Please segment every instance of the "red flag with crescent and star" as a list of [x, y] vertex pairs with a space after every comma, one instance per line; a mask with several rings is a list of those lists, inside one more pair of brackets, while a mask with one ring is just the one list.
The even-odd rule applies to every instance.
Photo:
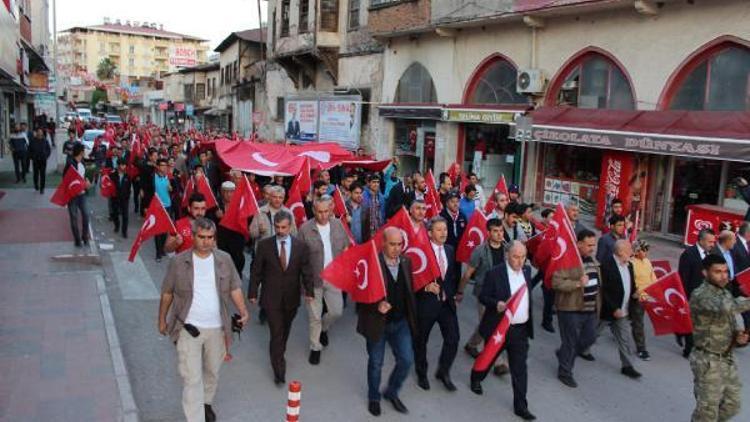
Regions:
[[117, 192], [114, 184], [111, 179], [112, 169], [108, 168], [104, 168], [101, 170], [100, 187], [100, 192], [103, 197], [107, 198], [111, 198], [116, 197]]
[[344, 216], [348, 215], [348, 213], [345, 202], [338, 186], [336, 186], [334, 190], [332, 195], [334, 207], [333, 212], [336, 217], [341, 218]]
[[579, 267], [583, 267], [583, 262], [577, 247], [577, 240], [570, 222], [562, 204], [558, 203], [552, 219], [549, 224], [555, 232], [555, 237], [551, 238], [539, 247], [550, 249], [550, 255], [545, 270], [545, 277], [544, 282], [546, 287], [551, 288], [552, 275], [557, 271]]
[[294, 179], [289, 192], [297, 190], [302, 198], [309, 194], [312, 187], [310, 160], [309, 158], [306, 158], [300, 170]]
[[385, 283], [374, 239], [365, 243], [348, 248], [326, 266], [320, 274], [320, 277], [350, 295], [352, 300], [359, 303], [374, 303], [378, 302], [386, 297]]
[[642, 306], [649, 316], [653, 326], [655, 335], [676, 334], [690, 334], [693, 330], [689, 305], [679, 274], [675, 272], [671, 272], [643, 290], [647, 297], [640, 302]]
[[741, 291], [746, 297], [750, 297], [750, 267], [740, 272], [735, 275], [735, 279]]
[[86, 190], [86, 181], [76, 170], [74, 166], [70, 166], [66, 172], [61, 182], [58, 186], [50, 199], [51, 203], [64, 207], [74, 198]]
[[218, 206], [218, 203], [210, 186], [207, 177], [203, 176], [195, 176], [195, 186], [197, 191], [204, 195], [206, 199], [206, 210], [209, 210]]
[[522, 284], [520, 288], [514, 293], [508, 301], [503, 316], [493, 332], [492, 336], [486, 341], [484, 349], [477, 357], [472, 368], [473, 371], [480, 372], [486, 372], [502, 349], [506, 340], [506, 335], [511, 323], [513, 317], [517, 310], [523, 296], [527, 291], [526, 284]]
[[187, 208], [189, 199], [195, 189], [194, 178], [190, 177], [187, 182], [185, 186], [185, 188], [181, 202], [181, 208]]
[[154, 236], [166, 233], [176, 234], [176, 229], [170, 217], [159, 199], [158, 195], [154, 195], [146, 211], [144, 221], [134, 242], [131, 249], [128, 261], [133, 262], [138, 251], [142, 243]]
[[297, 227], [300, 227], [306, 220], [307, 222], [307, 217], [302, 198], [298, 189], [290, 189], [287, 201], [285, 205], [292, 213], [295, 219], [295, 223]]
[[495, 200], [496, 194], [502, 192], [508, 197], [509, 195], [507, 184], [505, 178], [502, 173], [493, 191], [487, 201], [485, 205], [484, 210], [486, 214], [490, 214], [496, 208], [496, 204]]
[[424, 196], [427, 209], [426, 216], [429, 219], [435, 216], [438, 216], [442, 210], [442, 205], [440, 199], [439, 193], [437, 192], [435, 179], [431, 169], [424, 176], [427, 187], [427, 191]]
[[651, 262], [652, 266], [657, 279], [658, 279], [672, 272], [672, 268], [670, 262], [667, 260], [655, 260]]
[[425, 229], [421, 227], [416, 230], [405, 208], [402, 207], [394, 216], [389, 219], [383, 227], [375, 234], [374, 239], [379, 250], [382, 249], [383, 231], [388, 227], [395, 227], [401, 232], [404, 239], [404, 244], [402, 250], [403, 254], [411, 259], [412, 263], [413, 290], [416, 292], [420, 290], [440, 276], [440, 269]]
[[456, 260], [464, 263], [469, 262], [471, 255], [476, 247], [483, 243], [488, 236], [488, 232], [486, 227], [488, 219], [481, 210], [477, 210], [472, 215], [464, 232], [459, 242], [456, 252]]
[[250, 238], [248, 219], [258, 213], [259, 207], [251, 187], [245, 175], [243, 175], [227, 207], [224, 215], [219, 224], [228, 229], [242, 234], [247, 241]]

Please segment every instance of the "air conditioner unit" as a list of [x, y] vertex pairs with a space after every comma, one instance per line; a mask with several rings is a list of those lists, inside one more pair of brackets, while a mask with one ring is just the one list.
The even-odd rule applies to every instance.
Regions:
[[517, 80], [516, 89], [519, 94], [536, 94], [544, 92], [545, 83], [545, 79], [541, 69], [532, 69], [519, 69], [517, 76]]

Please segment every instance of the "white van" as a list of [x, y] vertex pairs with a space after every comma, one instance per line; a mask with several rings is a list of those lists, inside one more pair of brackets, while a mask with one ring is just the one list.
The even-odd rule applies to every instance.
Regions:
[[86, 108], [77, 108], [76, 111], [77, 113], [79, 118], [84, 121], [87, 122], [92, 118], [92, 114], [90, 109]]

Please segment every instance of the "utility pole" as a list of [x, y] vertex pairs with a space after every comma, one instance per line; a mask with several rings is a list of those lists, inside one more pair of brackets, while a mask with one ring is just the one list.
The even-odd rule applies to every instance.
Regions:
[[53, 14], [53, 60], [54, 94], [55, 116], [55, 126], [59, 125], [58, 91], [58, 70], [57, 72], [58, 64], [57, 37], [56, 4], [58, 0], [52, 0]]

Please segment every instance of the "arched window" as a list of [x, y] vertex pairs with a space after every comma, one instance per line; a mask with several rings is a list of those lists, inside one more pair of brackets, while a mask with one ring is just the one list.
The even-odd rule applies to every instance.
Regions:
[[517, 70], [515, 66], [506, 59], [496, 54], [480, 65], [469, 83], [466, 102], [470, 104], [524, 104], [528, 103], [527, 98], [523, 95], [516, 92], [516, 86]]
[[436, 103], [437, 99], [435, 87], [432, 79], [427, 69], [419, 63], [415, 62], [409, 66], [400, 78], [395, 98], [395, 102], [402, 103]]
[[592, 109], [608, 109], [631, 110], [635, 109], [635, 103], [632, 88], [628, 79], [623, 71], [617, 63], [602, 53], [591, 51], [580, 55], [567, 65], [555, 79], [550, 90], [552, 102], [556, 105], [562, 105]]
[[725, 42], [709, 48], [696, 55], [684, 66], [679, 70], [667, 89], [667, 109], [675, 110], [750, 111], [750, 48], [731, 42]]

